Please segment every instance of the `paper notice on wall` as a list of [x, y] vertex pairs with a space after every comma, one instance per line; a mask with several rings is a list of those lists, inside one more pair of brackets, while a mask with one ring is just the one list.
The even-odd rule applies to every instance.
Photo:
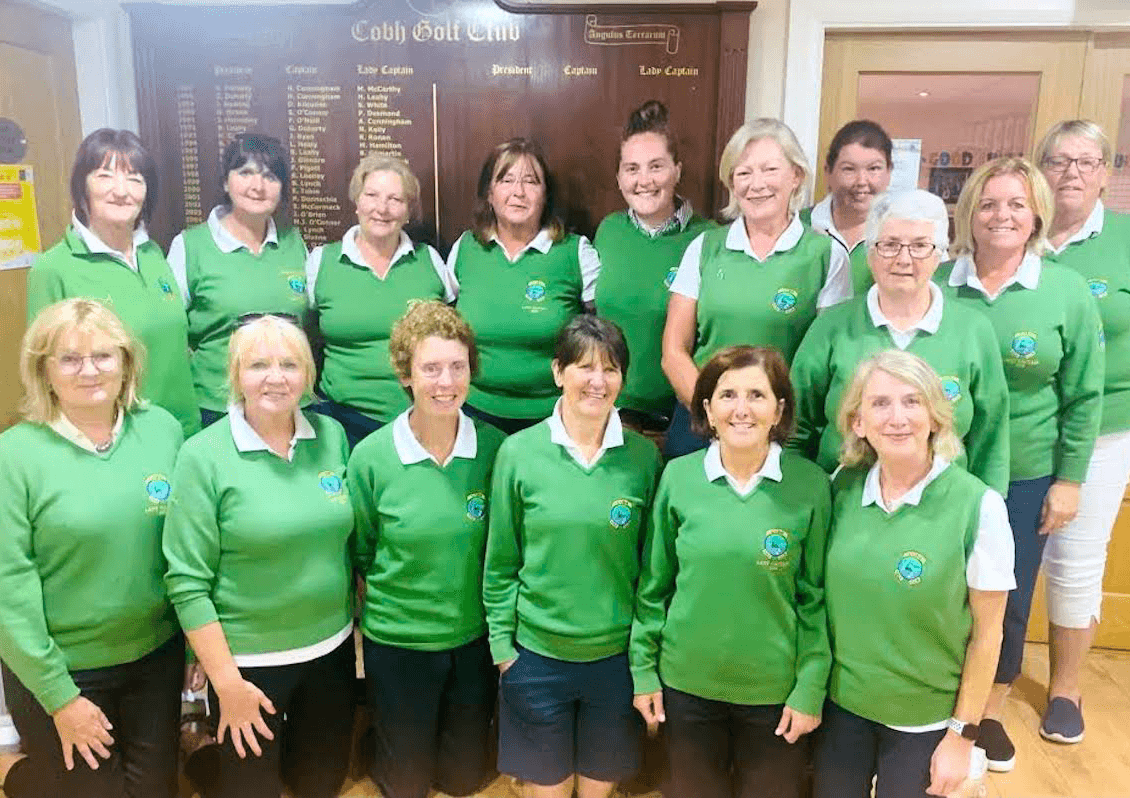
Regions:
[[922, 139], [893, 139], [892, 159], [893, 165], [890, 187], [891, 190], [904, 190], [917, 188], [919, 184], [919, 176], [921, 163]]
[[36, 209], [32, 167], [28, 165], [0, 165], [0, 269], [28, 268], [35, 256], [41, 251], [40, 236]]

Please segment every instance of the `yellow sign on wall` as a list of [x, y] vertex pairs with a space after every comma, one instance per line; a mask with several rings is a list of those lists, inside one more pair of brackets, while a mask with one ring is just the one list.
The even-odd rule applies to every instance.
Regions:
[[27, 268], [41, 248], [40, 236], [36, 209], [32, 167], [28, 165], [0, 165], [0, 269]]

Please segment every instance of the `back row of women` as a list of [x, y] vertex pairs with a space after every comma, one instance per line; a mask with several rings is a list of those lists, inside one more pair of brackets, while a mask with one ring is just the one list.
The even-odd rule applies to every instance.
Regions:
[[[107, 300], [150, 353], [144, 384], [126, 331], [92, 303], [53, 305], [30, 328], [23, 358], [29, 421], [0, 437], [0, 485], [8, 523], [0, 534], [0, 651], [9, 701], [29, 756], [6, 773], [8, 794], [165, 795], [171, 783], [172, 664], [181, 658], [170, 601], [219, 701], [223, 764], [208, 795], [278, 795], [280, 777], [300, 796], [332, 795], [341, 784], [347, 748], [351, 566], [365, 578], [365, 667], [377, 738], [373, 775], [389, 797], [471, 792], [487, 770], [484, 741], [501, 670], [499, 769], [520, 777], [533, 795], [605, 795], [638, 764], [638, 717], [667, 724], [672, 796], [790, 794], [799, 788], [804, 746], [789, 745], [822, 722], [815, 783], [819, 795], [866, 795], [875, 772], [880, 795], [948, 794], [961, 781], [976, 737], [998, 770], [1014, 759], [999, 713], [1019, 666], [1029, 603], [1045, 540], [1054, 669], [1041, 734], [1062, 743], [1083, 739], [1079, 671], [1098, 617], [1106, 544], [1130, 466], [1130, 224], [1100, 203], [1111, 153], [1105, 135], [1089, 122], [1063, 122], [1039, 146], [1036, 167], [1021, 158], [990, 162], [973, 173], [956, 208], [955, 260], [936, 273], [950, 246], [945, 205], [924, 191], [880, 195], [890, 177], [890, 140], [873, 123], [852, 122], [836, 135], [825, 167], [832, 193], [802, 222], [807, 163], [789, 130], [771, 119], [742, 126], [725, 149], [719, 174], [730, 192], [726, 228], [698, 219], [677, 192], [679, 157], [662, 108], [647, 103], [625, 128], [618, 179], [630, 208], [603, 221], [593, 247], [553, 221], [553, 178], [535, 145], [516, 139], [494, 150], [480, 177], [475, 230], [459, 239], [446, 262], [402, 233], [418, 190], [403, 163], [365, 158], [351, 182], [360, 225], [307, 257], [297, 233], [271, 221], [288, 181], [280, 147], [246, 136], [227, 149], [224, 205], [173, 243], [168, 266], [143, 231], [157, 176], [136, 138], [101, 130], [83, 144], [72, 181], [76, 215], [68, 236], [31, 270], [30, 312], [70, 295]], [[295, 324], [313, 311], [324, 350], [318, 408], [345, 425], [296, 409], [314, 386], [314, 359]], [[671, 462], [657, 488], [658, 454], [630, 428], [662, 429], [669, 414], [668, 453], [700, 452]], [[424, 302], [393, 327], [412, 299], [454, 299], [460, 313]], [[135, 408], [138, 393], [175, 413], [180, 430], [157, 408]], [[194, 394], [212, 426], [175, 450], [199, 424]], [[839, 474], [833, 484], [784, 443]], [[123, 556], [123, 529], [137, 538]]]

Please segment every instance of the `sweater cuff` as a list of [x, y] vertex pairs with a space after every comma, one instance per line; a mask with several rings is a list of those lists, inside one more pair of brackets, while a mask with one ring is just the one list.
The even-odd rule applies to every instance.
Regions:
[[635, 695], [641, 695], [654, 693], [662, 690], [662, 685], [655, 668], [632, 668], [631, 671], [634, 687], [633, 691]]
[[1090, 453], [1087, 458], [1071, 457], [1062, 457], [1055, 475], [1057, 479], [1070, 481], [1080, 483], [1084, 482], [1089, 463]]
[[516, 659], [518, 655], [512, 635], [497, 637], [492, 637], [489, 641], [489, 645], [491, 652], [493, 663], [497, 665]]
[[80, 695], [80, 691], [68, 675], [55, 680], [52, 684], [44, 685], [42, 689], [36, 692], [35, 696], [44, 709], [49, 714], [53, 714], [64, 707]]
[[201, 596], [175, 605], [176, 612], [181, 626], [185, 631], [193, 631], [209, 623], [218, 621], [218, 616], [214, 605], [210, 599], [205, 596]]
[[809, 715], [817, 716], [821, 715], [826, 695], [826, 690], [823, 686], [811, 687], [798, 683], [794, 687], [786, 701], [786, 705], [796, 711]]

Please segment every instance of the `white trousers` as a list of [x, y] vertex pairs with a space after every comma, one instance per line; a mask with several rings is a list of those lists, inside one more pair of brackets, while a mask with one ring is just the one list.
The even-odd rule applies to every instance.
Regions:
[[1100, 436], [1097, 440], [1081, 492], [1078, 513], [1075, 519], [1055, 533], [1049, 535], [1043, 557], [1049, 620], [1059, 627], [1084, 629], [1099, 619], [1102, 596], [1102, 583], [1109, 541], [1130, 477], [1130, 430]]
[[0, 680], [0, 750], [14, 749], [19, 743], [19, 736], [7, 711], [3, 688], [2, 680]]

